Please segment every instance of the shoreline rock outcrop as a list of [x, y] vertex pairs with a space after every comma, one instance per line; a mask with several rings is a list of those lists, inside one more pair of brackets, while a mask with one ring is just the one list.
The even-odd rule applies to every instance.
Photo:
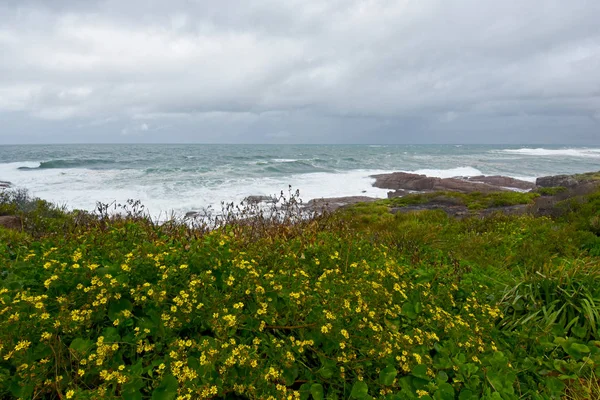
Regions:
[[452, 191], [464, 193], [480, 192], [487, 193], [498, 191], [517, 190], [531, 190], [535, 188], [534, 183], [503, 176], [488, 176], [443, 178], [431, 177], [424, 175], [401, 172], [392, 172], [394, 173], [373, 175], [371, 177], [376, 179], [372, 186], [379, 188], [395, 190], [387, 194], [389, 198], [405, 195], [404, 191], [426, 192], [441, 191]]

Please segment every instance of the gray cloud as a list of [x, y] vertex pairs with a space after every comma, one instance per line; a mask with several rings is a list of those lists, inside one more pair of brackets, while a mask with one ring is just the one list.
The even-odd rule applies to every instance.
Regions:
[[411, 0], [251, 1], [147, 1], [5, 0], [0, 6], [0, 121], [0, 142], [130, 141], [263, 142], [471, 142], [599, 143], [600, 139], [600, 67], [600, 2], [548, 0], [544, 1]]

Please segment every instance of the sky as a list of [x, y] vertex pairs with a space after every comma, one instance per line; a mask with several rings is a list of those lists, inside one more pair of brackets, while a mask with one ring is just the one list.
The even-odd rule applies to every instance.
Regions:
[[477, 143], [600, 144], [600, 1], [596, 0], [240, 0], [85, 0], [0, 0], [0, 144], [37, 143]]

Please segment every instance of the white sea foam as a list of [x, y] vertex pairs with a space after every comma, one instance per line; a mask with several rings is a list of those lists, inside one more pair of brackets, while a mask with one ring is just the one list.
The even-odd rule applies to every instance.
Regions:
[[154, 218], [163, 218], [173, 212], [177, 215], [209, 208], [220, 211], [222, 201], [238, 203], [249, 195], [276, 195], [283, 191], [286, 195], [290, 184], [293, 190], [299, 189], [301, 198], [305, 201], [315, 198], [361, 195], [386, 198], [387, 190], [372, 187], [373, 178], [368, 177], [373, 174], [389, 172], [380, 170], [354, 170], [337, 173], [313, 173], [274, 177], [248, 178], [236, 178], [217, 175], [208, 179], [200, 180], [192, 174], [174, 176], [150, 179], [140, 170], [91, 170], [74, 168], [66, 169], [46, 169], [18, 170], [23, 166], [33, 168], [40, 163], [30, 163], [18, 162], [0, 164], [0, 175], [3, 179], [12, 182], [14, 186], [28, 189], [33, 195], [70, 208], [89, 210], [95, 209], [97, 202], [109, 204], [114, 202], [123, 204], [128, 199], [140, 200]]
[[586, 148], [571, 148], [557, 149], [535, 148], [521, 148], [519, 149], [511, 149], [493, 150], [490, 152], [531, 156], [551, 156], [584, 157], [600, 158], [600, 149]]

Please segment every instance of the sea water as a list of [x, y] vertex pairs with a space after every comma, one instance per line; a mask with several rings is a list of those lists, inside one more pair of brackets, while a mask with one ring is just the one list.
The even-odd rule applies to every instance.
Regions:
[[222, 202], [239, 202], [249, 195], [275, 195], [291, 187], [300, 191], [300, 197], [305, 201], [315, 198], [363, 195], [385, 198], [388, 190], [373, 188], [371, 175], [396, 171], [412, 172], [438, 177], [489, 175], [502, 175], [533, 181], [540, 176], [577, 173], [600, 170], [600, 149], [568, 146], [408, 145], [243, 145], [161, 144], [20, 145], [0, 146], [0, 181], [10, 181], [14, 187], [27, 189], [35, 196], [72, 208], [93, 210], [97, 203], [124, 202], [129, 199], [140, 200], [154, 217], [174, 212], [179, 215], [212, 207], [219, 210]]

